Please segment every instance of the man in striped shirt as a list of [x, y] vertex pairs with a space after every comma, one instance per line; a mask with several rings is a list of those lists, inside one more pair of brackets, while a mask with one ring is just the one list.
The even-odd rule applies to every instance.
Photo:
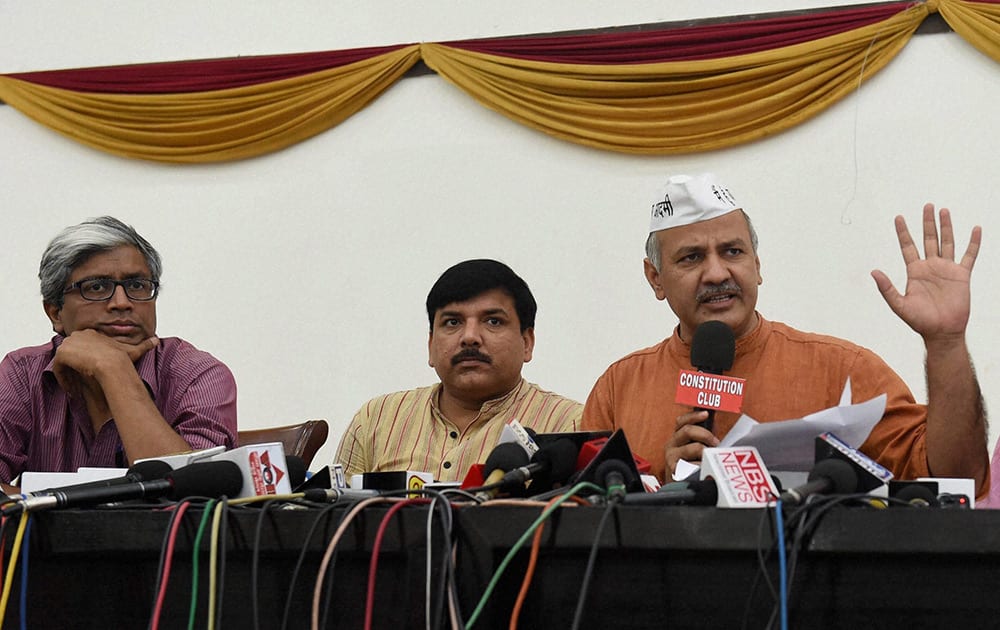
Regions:
[[156, 337], [156, 304], [162, 263], [156, 250], [131, 227], [112, 217], [101, 217], [67, 228], [54, 238], [43, 255], [39, 272], [44, 309], [57, 335], [48, 343], [11, 352], [0, 363], [0, 480], [6, 492], [23, 471], [71, 472], [82, 466], [113, 467], [129, 466], [134, 460], [220, 445], [234, 447], [236, 436], [236, 385], [227, 366], [181, 339]]
[[507, 266], [494, 260], [467, 260], [446, 270], [432, 287], [426, 302], [430, 331], [428, 346], [429, 362], [441, 380], [436, 385], [388, 394], [369, 401], [357, 412], [341, 440], [336, 459], [349, 475], [365, 472], [412, 470], [431, 472], [438, 481], [460, 481], [472, 465], [483, 462], [498, 442], [503, 426], [513, 420], [540, 433], [576, 431], [582, 411], [582, 404], [538, 388], [521, 377], [522, 365], [532, 359], [536, 303], [526, 283]]

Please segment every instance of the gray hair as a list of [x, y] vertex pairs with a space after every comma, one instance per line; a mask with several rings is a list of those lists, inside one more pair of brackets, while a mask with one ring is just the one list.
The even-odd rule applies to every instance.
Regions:
[[[650, 232], [645, 245], [646, 256], [658, 273], [662, 271], [660, 267], [661, 265], [658, 239], [656, 237], [656, 232]], [[756, 256], [757, 253], [759, 243], [757, 234], [750, 218], [746, 212], [741, 209], [740, 211], [746, 222], [750, 236], [752, 249]]]
[[111, 216], [102, 216], [65, 228], [49, 243], [42, 257], [39, 269], [40, 288], [44, 303], [62, 307], [65, 287], [73, 270], [92, 255], [122, 246], [133, 246], [142, 254], [151, 273], [151, 279], [158, 282], [162, 271], [161, 258], [157, 251], [130, 226]]

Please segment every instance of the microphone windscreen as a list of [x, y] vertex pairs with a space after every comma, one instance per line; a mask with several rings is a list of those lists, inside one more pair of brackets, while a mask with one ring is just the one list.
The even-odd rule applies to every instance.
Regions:
[[735, 336], [731, 328], [723, 322], [715, 320], [711, 320], [702, 323], [695, 330], [691, 344], [691, 362], [693, 366], [704, 372], [716, 374], [720, 374], [731, 369], [735, 355]]
[[529, 459], [527, 453], [521, 445], [515, 442], [505, 442], [498, 445], [492, 450], [483, 466], [484, 473], [488, 476], [495, 471], [500, 470], [506, 473], [529, 463]]
[[692, 484], [696, 496], [689, 502], [693, 505], [712, 506], [718, 504], [718, 486], [714, 479], [708, 479]]
[[907, 502], [913, 505], [934, 506], [938, 506], [938, 498], [935, 492], [929, 488], [918, 483], [913, 483], [905, 486], [893, 495], [893, 498]]
[[623, 461], [616, 459], [609, 459], [599, 464], [595, 472], [595, 476], [599, 484], [603, 487], [607, 487], [609, 482], [609, 477], [611, 473], [617, 473], [621, 475], [622, 481], [626, 487], [632, 484], [634, 480], [634, 476], [629, 466]]
[[136, 481], [148, 481], [156, 479], [162, 479], [174, 469], [169, 464], [160, 460], [145, 460], [135, 464], [129, 468], [126, 477]]
[[289, 477], [290, 486], [295, 489], [305, 481], [307, 468], [304, 459], [295, 455], [285, 455], [286, 466]]
[[241, 493], [243, 486], [243, 477], [239, 466], [233, 462], [222, 460], [217, 461], [197, 462], [177, 469], [166, 475], [166, 479], [173, 484], [168, 497], [175, 500], [193, 496], [219, 497], [223, 496], [234, 497]]
[[816, 463], [808, 476], [808, 481], [826, 478], [832, 483], [829, 494], [851, 494], [857, 492], [858, 482], [858, 477], [851, 465], [841, 459], [829, 458]]
[[531, 461], [540, 464], [547, 464], [549, 480], [553, 483], [564, 483], [575, 471], [576, 461], [578, 453], [578, 448], [575, 442], [568, 438], [560, 438], [542, 448], [532, 456]]

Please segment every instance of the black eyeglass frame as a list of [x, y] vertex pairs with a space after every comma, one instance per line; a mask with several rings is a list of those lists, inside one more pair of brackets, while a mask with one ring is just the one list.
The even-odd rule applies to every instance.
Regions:
[[[93, 302], [102, 302], [110, 300], [114, 295], [117, 290], [118, 286], [122, 287], [128, 299], [132, 301], [141, 302], [147, 302], [155, 300], [158, 294], [159, 282], [148, 278], [127, 278], [123, 280], [117, 280], [110, 278], [88, 278], [75, 282], [64, 289], [64, 295], [76, 290], [82, 299]], [[109, 283], [112, 287], [110, 293], [105, 298], [91, 298], [84, 295], [83, 288], [83, 284], [98, 281]], [[135, 297], [130, 294], [127, 284], [136, 281], [146, 282], [152, 284], [152, 295], [149, 297]]]

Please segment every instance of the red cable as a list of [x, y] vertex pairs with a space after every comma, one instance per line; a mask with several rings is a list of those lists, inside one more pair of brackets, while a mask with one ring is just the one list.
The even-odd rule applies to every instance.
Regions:
[[170, 573], [174, 546], [183, 516], [191, 503], [185, 502], [177, 507], [177, 513], [174, 518], [173, 525], [168, 535], [168, 542], [164, 564], [160, 590], [158, 594], [150, 625], [150, 630], [158, 630], [158, 626], [166, 591]]
[[418, 498], [404, 501], [394, 504], [386, 513], [381, 522], [374, 541], [370, 563], [366, 600], [364, 630], [371, 630], [373, 613], [376, 578], [376, 573], [380, 548], [384, 533], [392, 516], [403, 507], [409, 505], [429, 503], [429, 499]]

